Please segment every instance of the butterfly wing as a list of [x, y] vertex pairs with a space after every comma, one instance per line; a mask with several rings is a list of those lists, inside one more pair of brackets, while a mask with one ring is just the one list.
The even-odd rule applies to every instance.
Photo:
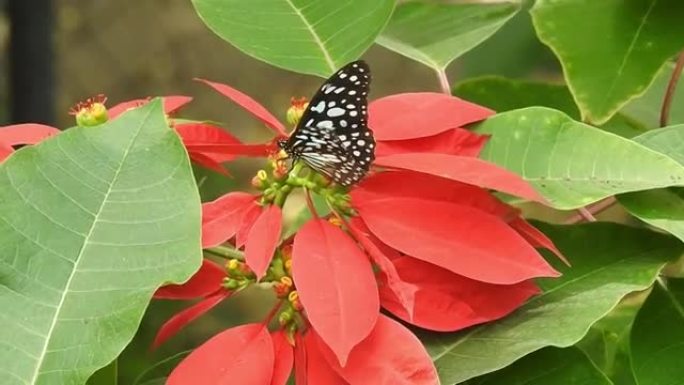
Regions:
[[370, 69], [364, 61], [355, 61], [344, 66], [328, 79], [320, 88], [311, 100], [298, 125], [284, 146], [284, 150], [295, 158], [300, 158], [315, 170], [328, 176], [340, 185], [347, 186], [358, 181], [367, 173], [374, 158], [375, 142], [372, 133], [367, 126], [367, 99], [370, 81]]

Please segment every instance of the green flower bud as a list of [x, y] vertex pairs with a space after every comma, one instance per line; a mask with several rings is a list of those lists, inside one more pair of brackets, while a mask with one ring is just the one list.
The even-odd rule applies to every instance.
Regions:
[[104, 104], [108, 98], [101, 94], [97, 96], [89, 98], [87, 100], [78, 103], [70, 109], [69, 113], [75, 116], [77, 125], [79, 126], [86, 127], [96, 126], [106, 122], [108, 119], [108, 111]]

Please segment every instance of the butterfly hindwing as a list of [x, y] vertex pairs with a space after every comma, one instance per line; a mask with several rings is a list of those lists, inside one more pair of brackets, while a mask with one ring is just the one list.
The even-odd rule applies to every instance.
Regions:
[[355, 183], [367, 173], [374, 158], [375, 141], [367, 125], [367, 98], [370, 80], [370, 69], [364, 61], [356, 61], [346, 65], [329, 78], [320, 88], [311, 100], [298, 125], [282, 148], [295, 158], [301, 158], [313, 169], [328, 176], [338, 183], [345, 186]]

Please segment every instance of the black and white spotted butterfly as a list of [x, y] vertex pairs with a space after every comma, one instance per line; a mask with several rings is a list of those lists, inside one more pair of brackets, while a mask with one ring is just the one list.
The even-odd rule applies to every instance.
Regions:
[[364, 61], [355, 61], [344, 66], [328, 79], [315, 94], [295, 129], [287, 140], [279, 142], [279, 146], [295, 161], [301, 159], [312, 169], [329, 177], [341, 186], [349, 186], [359, 181], [368, 171], [374, 159], [375, 140], [367, 124], [367, 98], [370, 80], [370, 69]]

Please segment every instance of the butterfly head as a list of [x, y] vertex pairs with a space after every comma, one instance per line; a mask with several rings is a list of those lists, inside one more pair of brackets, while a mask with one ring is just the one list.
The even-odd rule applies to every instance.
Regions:
[[280, 139], [277, 141], [277, 145], [279, 149], [284, 150], [286, 149], [287, 143], [287, 139]]

